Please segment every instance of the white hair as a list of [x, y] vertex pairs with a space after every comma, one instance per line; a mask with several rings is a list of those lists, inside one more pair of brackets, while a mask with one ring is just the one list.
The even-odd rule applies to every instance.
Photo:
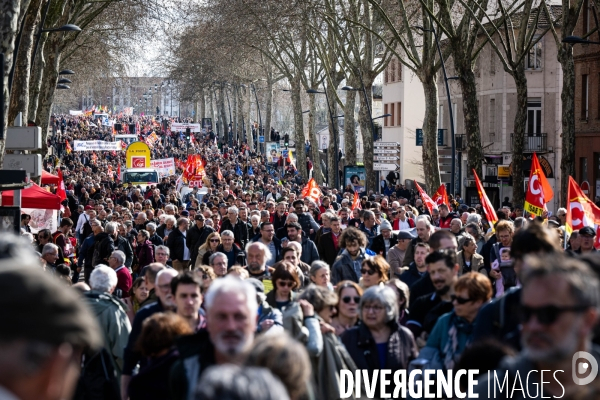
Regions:
[[566, 208], [562, 207], [558, 209], [556, 213], [557, 214], [561, 213], [562, 212], [566, 214], [567, 212]]
[[118, 223], [116, 222], [110, 222], [106, 224], [105, 231], [107, 233], [110, 235], [112, 235], [117, 231], [118, 227]]
[[234, 233], [230, 230], [224, 230], [221, 234], [222, 237], [225, 236], [229, 237], [234, 238]]
[[300, 243], [293, 241], [289, 241], [287, 245], [287, 247], [291, 247], [295, 249], [295, 250], [298, 255], [298, 257], [299, 259], [302, 253], [302, 247]]
[[155, 282], [157, 282], [159, 278], [160, 277], [164, 274], [169, 275], [172, 277], [174, 277], [178, 275], [178, 272], [174, 269], [170, 268], [167, 268], [160, 270], [156, 276], [156, 278]]
[[257, 246], [263, 252], [264, 256], [264, 260], [265, 266], [267, 261], [271, 259], [272, 255], [272, 254], [270, 250], [264, 243], [260, 241], [255, 241], [257, 242], [248, 242], [245, 247], [245, 251], [247, 255], [250, 247]]
[[251, 220], [252, 222], [257, 221], [255, 222], [260, 222], [261, 217], [258, 215], [252, 215]]
[[177, 221], [175, 217], [171, 215], [166, 215], [164, 219], [165, 224], [170, 221], [174, 224], [176, 224]]
[[466, 224], [473, 223], [477, 223], [475, 224], [480, 225], [481, 221], [481, 217], [479, 214], [473, 213], [467, 217]]
[[237, 207], [233, 206], [231, 208], [230, 206], [227, 210], [228, 213], [235, 213], [237, 216], [239, 213], [239, 211]]
[[123, 265], [126, 259], [125, 253], [123, 251], [119, 250], [115, 250], [111, 255], [111, 256], [116, 258], [119, 261], [120, 265]]
[[102, 264], [98, 264], [95, 268], [91, 273], [89, 283], [92, 290], [103, 292], [111, 293], [114, 289], [118, 283], [118, 279], [115, 271], [111, 268]]
[[42, 256], [46, 255], [47, 254], [53, 253], [54, 251], [58, 251], [58, 246], [52, 243], [48, 243], [46, 244], [45, 244], [42, 250]]
[[292, 219], [296, 219], [294, 220], [298, 221], [298, 215], [295, 213], [289, 213], [286, 219], [286, 222], [288, 222]]
[[148, 223], [146, 226], [147, 229], [152, 231], [156, 231], [157, 227], [155, 223]]
[[238, 294], [242, 293], [245, 297], [246, 303], [250, 311], [250, 316], [256, 316], [258, 309], [256, 290], [252, 284], [231, 275], [227, 275], [226, 277], [214, 280], [211, 285], [207, 293], [205, 300], [205, 305], [207, 312], [211, 309], [217, 296], [224, 293]]

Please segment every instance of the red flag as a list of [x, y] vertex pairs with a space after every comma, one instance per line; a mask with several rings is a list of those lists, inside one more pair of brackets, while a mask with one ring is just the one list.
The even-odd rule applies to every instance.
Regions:
[[117, 170], [117, 181], [120, 181], [121, 171], [121, 166], [119, 163]]
[[318, 186], [313, 178], [311, 178], [308, 182], [307, 184], [302, 191], [301, 194], [302, 197], [308, 197], [315, 201], [318, 204], [320, 204], [320, 198], [322, 195], [322, 193]]
[[443, 183], [438, 189], [434, 195], [432, 199], [437, 205], [438, 206], [442, 204], [449, 205], [450, 204], [448, 198], [447, 194], [446, 187]]
[[536, 153], [534, 153], [533, 156], [529, 181], [528, 188], [526, 196], [524, 210], [538, 216], [542, 216], [546, 208], [546, 204], [553, 198], [553, 192], [552, 188], [547, 180], [538, 160]]
[[217, 177], [219, 181], [222, 180], [223, 180], [223, 176], [221, 171], [219, 166], [218, 169]]
[[356, 208], [361, 209], [360, 199], [359, 195], [357, 191], [355, 191], [354, 194], [353, 202], [352, 203], [351, 210], [353, 210]]
[[430, 198], [415, 180], [414, 182], [418, 191], [430, 214], [432, 214], [433, 210], [437, 208], [437, 206], [435, 202]]
[[65, 146], [67, 154], [71, 154], [72, 150], [72, 149], [68, 140], [66, 140], [66, 146]]
[[571, 234], [574, 230], [578, 230], [587, 226], [593, 228], [596, 233], [596, 240], [595, 247], [600, 248], [600, 239], [599, 235], [600, 225], [600, 208], [593, 203], [583, 192], [579, 186], [572, 177], [569, 177], [568, 196], [566, 223], [565, 226], [567, 233]]
[[58, 183], [56, 193], [60, 198], [62, 202], [64, 200], [67, 198], [66, 193], [63, 176], [61, 169], [59, 168], [57, 173], [58, 177]]
[[489, 199], [486, 194], [482, 184], [475, 170], [473, 168], [473, 172], [477, 189], [482, 207], [487, 219], [492, 227], [498, 220], [496, 213]]

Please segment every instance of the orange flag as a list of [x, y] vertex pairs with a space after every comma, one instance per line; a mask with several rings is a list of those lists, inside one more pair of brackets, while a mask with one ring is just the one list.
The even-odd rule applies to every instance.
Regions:
[[357, 191], [355, 191], [354, 194], [353, 202], [352, 203], [351, 210], [353, 210], [356, 208], [361, 209], [360, 197]]
[[498, 220], [496, 213], [489, 199], [486, 194], [481, 181], [476, 173], [475, 169], [472, 169], [473, 172], [477, 189], [482, 207], [488, 221], [492, 227]]
[[597, 249], [600, 245], [600, 238], [598, 234], [600, 229], [600, 208], [593, 203], [583, 192], [579, 186], [572, 177], [569, 177], [567, 212], [565, 228], [568, 234], [571, 234], [574, 230], [578, 230], [584, 227], [590, 227], [596, 231], [596, 241], [595, 246]]
[[432, 200], [420, 186], [417, 182], [416, 179], [414, 182], [419, 194], [426, 206], [430, 214], [432, 214], [433, 210], [433, 209], [437, 208], [437, 204]]
[[56, 195], [60, 196], [61, 201], [65, 200], [67, 198], [66, 193], [63, 176], [62, 172], [60, 168], [58, 168], [58, 174], [57, 172], [58, 178], [58, 184], [56, 192]]
[[68, 140], [66, 140], [66, 144], [65, 149], [67, 154], [71, 154], [72, 150], [72, 149]]
[[315, 201], [318, 204], [320, 204], [320, 198], [322, 195], [322, 193], [318, 186], [313, 178], [311, 178], [308, 182], [307, 184], [302, 191], [301, 194], [302, 197], [308, 197]]
[[449, 205], [449, 202], [447, 194], [446, 187], [443, 183], [438, 189], [434, 195], [432, 199], [437, 205], [438, 206], [442, 204]]
[[219, 181], [222, 180], [223, 180], [223, 176], [221, 171], [219, 166], [218, 169], [217, 177]]
[[541, 216], [546, 208], [546, 204], [553, 198], [553, 191], [539, 163], [536, 153], [533, 153], [529, 182], [526, 196], [524, 210], [538, 216]]

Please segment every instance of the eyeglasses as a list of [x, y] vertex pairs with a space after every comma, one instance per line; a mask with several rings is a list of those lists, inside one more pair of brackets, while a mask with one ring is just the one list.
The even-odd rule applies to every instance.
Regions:
[[457, 303], [463, 305], [473, 300], [469, 298], [463, 298], [456, 295], [451, 295], [451, 300], [452, 302], [456, 301]]
[[218, 242], [221, 240], [219, 239], [211, 239], [210, 242]]
[[522, 305], [519, 312], [519, 318], [522, 323], [527, 323], [534, 314], [540, 324], [546, 325], [550, 325], [554, 323], [562, 313], [569, 312], [576, 312], [580, 313], [586, 311], [590, 306], [570, 306], [562, 307], [551, 305], [540, 307], [530, 307]]
[[284, 281], [278, 280], [277, 283], [278, 286], [283, 287], [287, 287], [292, 288], [294, 287], [296, 283], [291, 281]]
[[377, 273], [375, 272], [377, 271], [374, 271], [370, 269], [361, 269], [360, 271], [362, 275], [363, 275], [367, 274], [371, 276]]
[[385, 309], [382, 306], [378, 305], [369, 305], [367, 306], [363, 306], [363, 310], [367, 311], [371, 310], [375, 312], [379, 312]]
[[342, 301], [347, 304], [349, 304], [353, 299], [354, 303], [358, 304], [360, 300], [360, 297], [358, 296], [353, 297], [349, 296], [346, 296], [342, 298]]

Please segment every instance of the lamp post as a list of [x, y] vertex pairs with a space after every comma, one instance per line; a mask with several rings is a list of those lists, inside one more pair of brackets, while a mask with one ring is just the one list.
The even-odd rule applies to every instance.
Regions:
[[308, 89], [305, 93], [314, 94], [325, 94], [327, 105], [329, 115], [331, 120], [333, 133], [332, 131], [335, 149], [334, 160], [335, 176], [334, 180], [336, 189], [339, 189], [339, 176], [338, 157], [339, 147], [338, 142], [338, 138], [336, 133], [334, 117], [332, 115], [328, 96], [325, 87], [323, 91], [318, 91], [314, 89]]
[[454, 125], [454, 118], [448, 81], [454, 79], [458, 79], [458, 77], [448, 77], [437, 33], [435, 29], [431, 15], [429, 17], [431, 29], [426, 29], [423, 27], [417, 26], [416, 28], [426, 32], [431, 32], [433, 33], [441, 63], [441, 67], [445, 84], [448, 104], [451, 136], [452, 147], [451, 176], [451, 180], [450, 191], [453, 196], [455, 195], [455, 183], [456, 175], [455, 177], [456, 165], [456, 145]]

